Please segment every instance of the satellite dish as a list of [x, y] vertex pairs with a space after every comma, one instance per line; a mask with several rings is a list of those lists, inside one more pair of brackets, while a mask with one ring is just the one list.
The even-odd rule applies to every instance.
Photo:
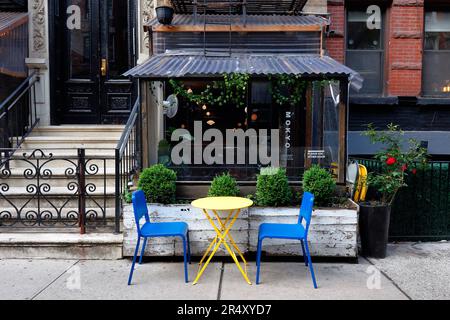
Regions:
[[176, 115], [178, 111], [178, 99], [176, 95], [170, 95], [167, 99], [167, 101], [163, 101], [163, 106], [164, 114], [169, 118], [174, 118]]

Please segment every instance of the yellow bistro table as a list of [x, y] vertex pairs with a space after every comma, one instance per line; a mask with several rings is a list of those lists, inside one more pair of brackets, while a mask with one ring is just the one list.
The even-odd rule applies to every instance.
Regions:
[[[196, 285], [213, 257], [222, 244], [223, 244], [233, 259], [247, 283], [251, 285], [247, 271], [247, 263], [241, 251], [238, 247], [230, 233], [232, 227], [241, 213], [241, 210], [252, 206], [254, 202], [246, 198], [232, 197], [210, 197], [208, 198], [199, 199], [192, 202], [192, 206], [196, 208], [201, 209], [211, 224], [217, 234], [206, 251], [199, 264], [199, 272], [193, 284]], [[219, 211], [228, 212], [225, 221], [218, 214]], [[244, 265], [244, 269], [242, 268], [237, 256], [236, 253], [240, 256]], [[213, 217], [217, 220], [218, 224], [214, 221]]]

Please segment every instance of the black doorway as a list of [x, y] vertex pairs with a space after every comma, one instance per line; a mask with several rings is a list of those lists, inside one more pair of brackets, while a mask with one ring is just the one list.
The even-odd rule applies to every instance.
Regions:
[[133, 103], [135, 86], [132, 81], [122, 76], [124, 72], [135, 65], [135, 29], [136, 13], [135, 0], [54, 0], [50, 9], [53, 13], [50, 47], [52, 52], [51, 58], [52, 76], [52, 124], [115, 124], [124, 123], [127, 119]]

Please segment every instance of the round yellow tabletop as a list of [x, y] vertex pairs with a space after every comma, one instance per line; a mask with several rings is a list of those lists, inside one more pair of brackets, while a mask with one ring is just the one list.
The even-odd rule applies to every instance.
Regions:
[[210, 197], [208, 198], [204, 198], [193, 201], [191, 205], [196, 208], [210, 210], [222, 210], [226, 211], [246, 208], [250, 207], [254, 204], [250, 199], [238, 197]]

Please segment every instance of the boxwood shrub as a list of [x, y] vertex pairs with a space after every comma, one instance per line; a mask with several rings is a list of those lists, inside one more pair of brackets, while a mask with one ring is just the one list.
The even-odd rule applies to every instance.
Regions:
[[303, 178], [303, 190], [310, 193], [314, 194], [315, 198], [315, 204], [319, 206], [327, 206], [331, 204], [336, 188], [336, 182], [331, 173], [327, 170], [317, 165], [314, 165], [304, 173]]
[[144, 191], [148, 202], [150, 203], [173, 204], [176, 200], [176, 183], [177, 177], [176, 172], [172, 170], [167, 168], [162, 164], [158, 164], [144, 170], [141, 174], [139, 179], [138, 188]]
[[275, 168], [263, 168], [257, 178], [256, 195], [256, 201], [257, 205], [262, 206], [279, 206], [290, 205], [292, 201], [293, 197], [292, 191], [289, 184], [285, 169]]
[[223, 174], [215, 177], [212, 183], [208, 193], [208, 197], [235, 197], [239, 195], [240, 191], [238, 187], [235, 179], [228, 172]]

